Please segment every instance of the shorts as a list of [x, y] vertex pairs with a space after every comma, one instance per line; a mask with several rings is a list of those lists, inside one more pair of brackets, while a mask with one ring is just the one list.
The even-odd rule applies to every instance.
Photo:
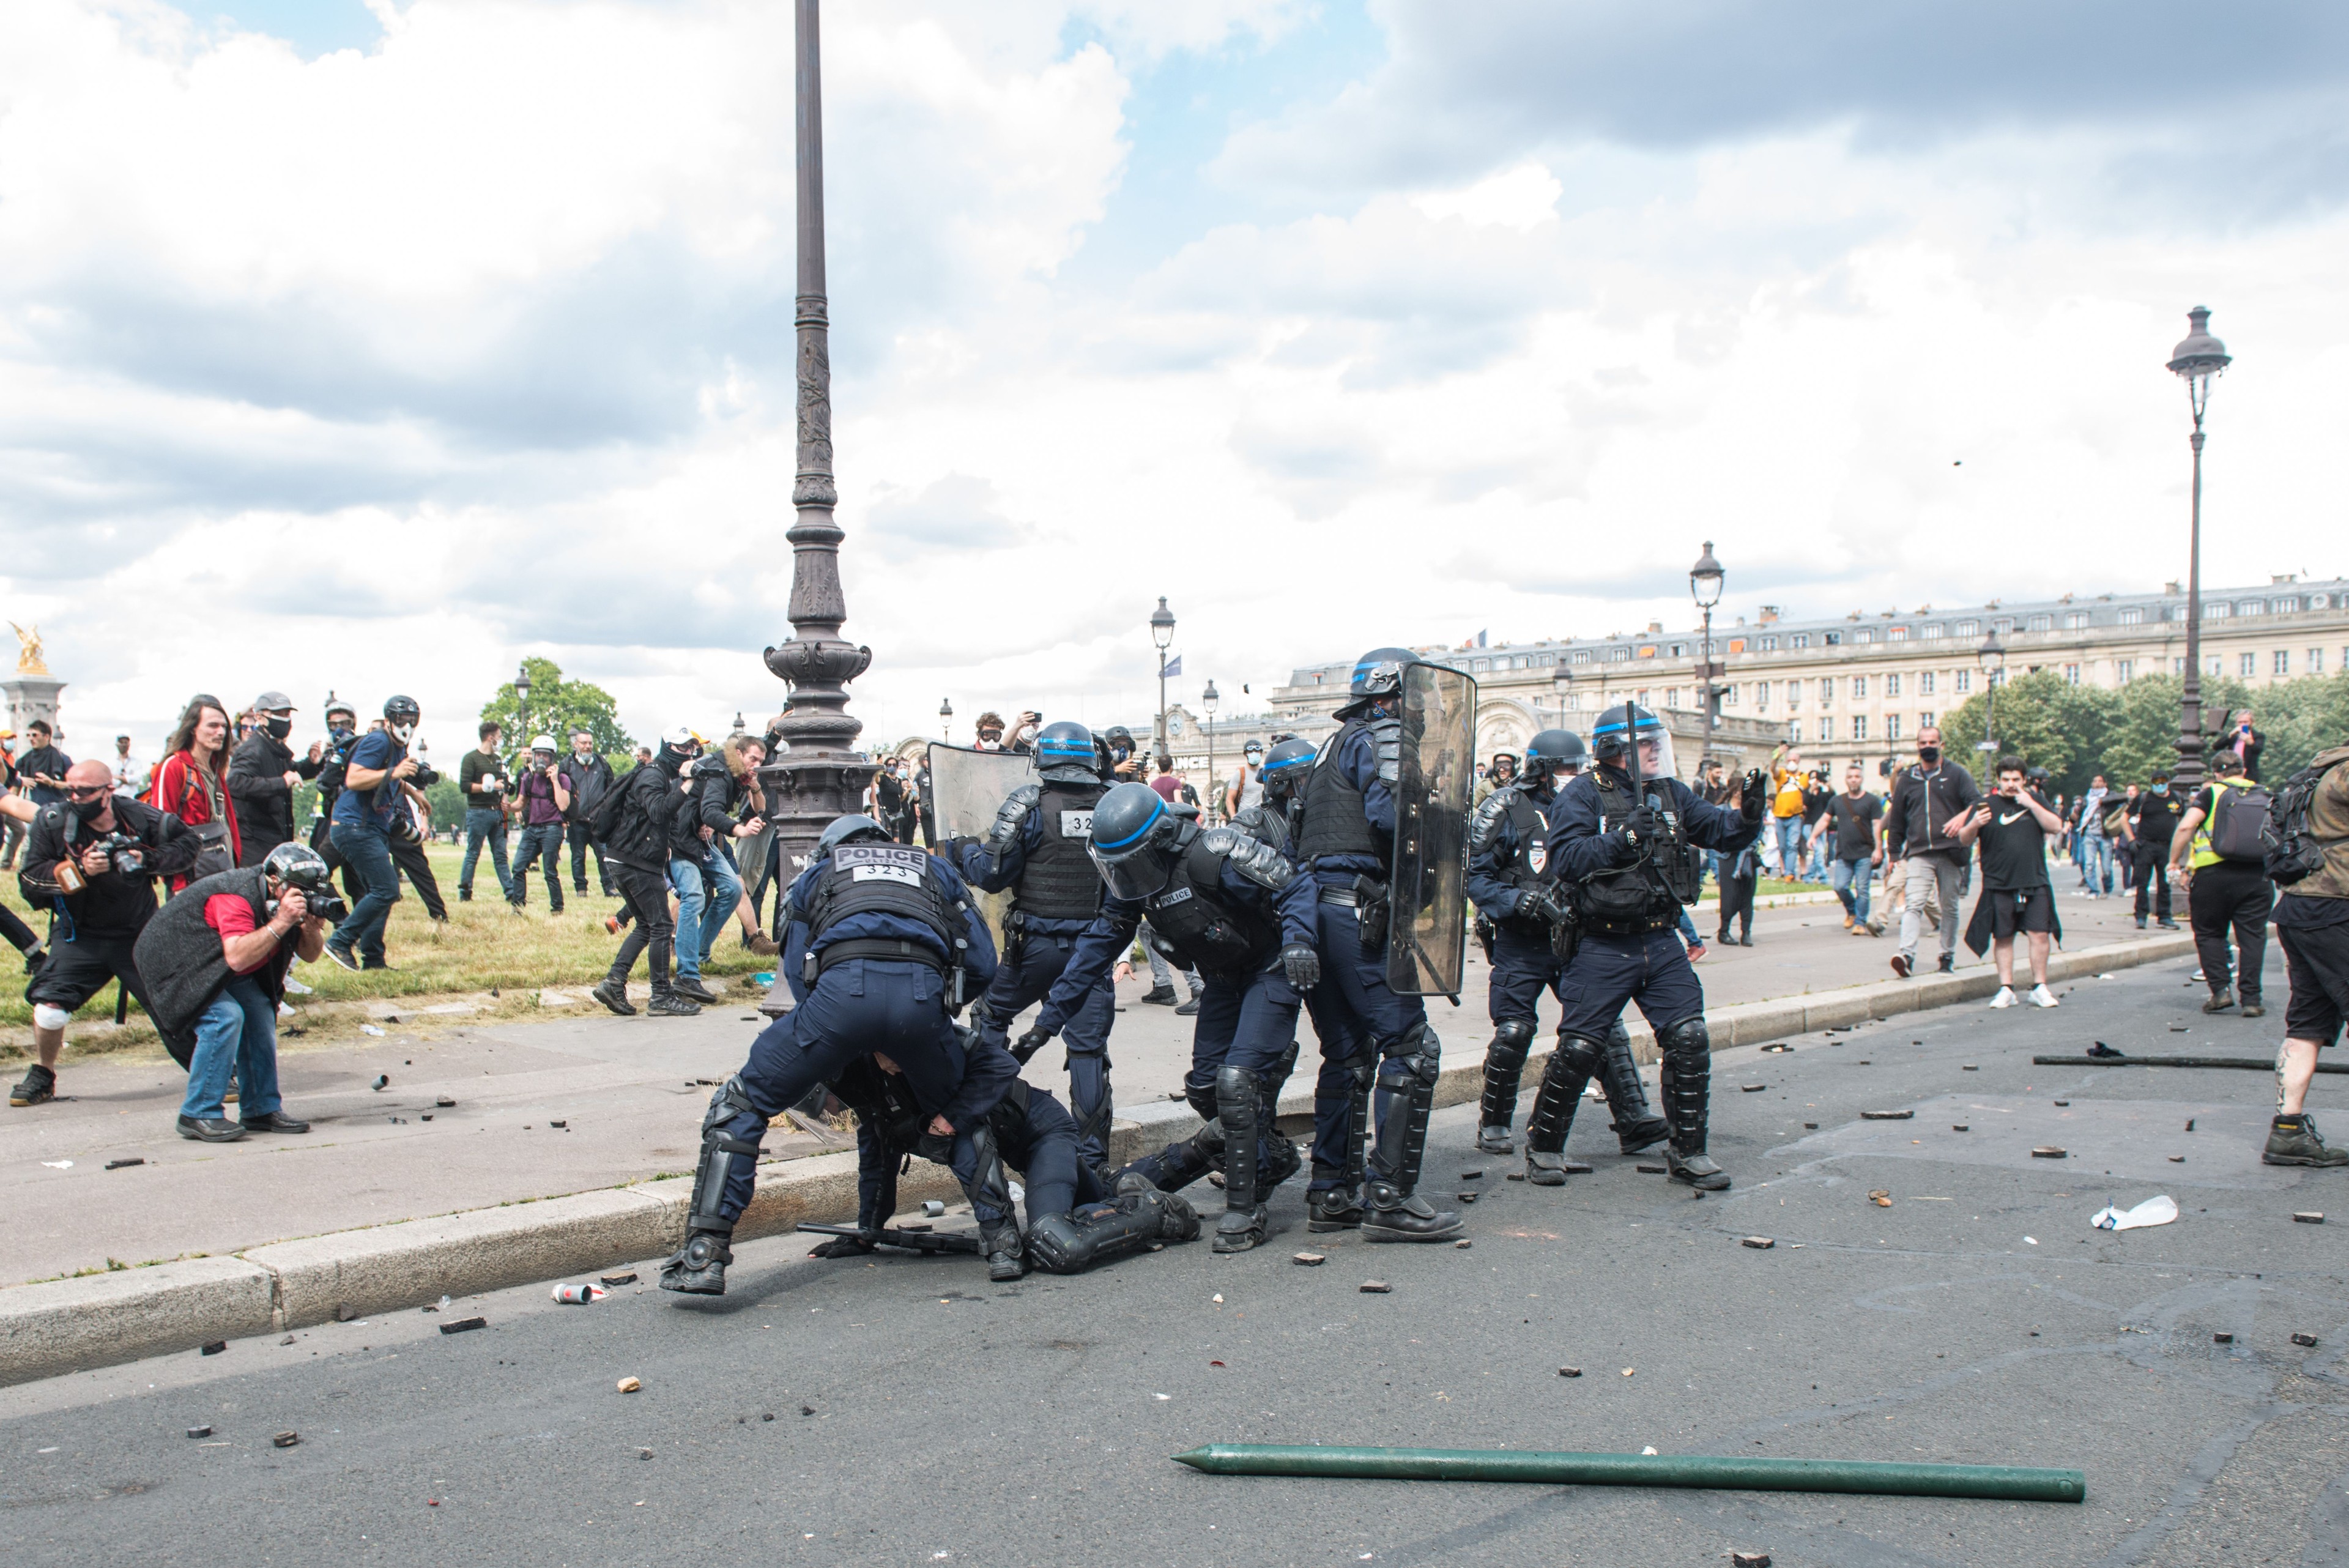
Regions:
[[2054, 928], [2054, 912], [2051, 888], [2044, 885], [2033, 888], [2012, 891], [1986, 890], [1993, 940], [2010, 940], [2019, 933], [2051, 934]]
[[2305, 929], [2281, 925], [2272, 928], [2285, 956], [2290, 992], [2285, 1020], [2286, 1037], [2330, 1046], [2336, 1043], [2349, 1011], [2349, 922]]
[[59, 942], [50, 949], [49, 959], [24, 992], [27, 1003], [53, 1005], [70, 1014], [87, 1003], [119, 977], [131, 993], [144, 1003], [144, 986], [133, 959], [136, 934], [93, 933], [83, 929], [71, 940]]

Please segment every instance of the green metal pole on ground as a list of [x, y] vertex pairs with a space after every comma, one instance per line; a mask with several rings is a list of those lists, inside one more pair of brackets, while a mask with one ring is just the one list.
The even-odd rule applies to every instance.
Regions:
[[2078, 1503], [2085, 1498], [2085, 1474], [2076, 1469], [1767, 1458], [1210, 1443], [1173, 1459], [1207, 1473], [1302, 1477], [1531, 1482], [1548, 1484], [1644, 1486], [1951, 1497]]

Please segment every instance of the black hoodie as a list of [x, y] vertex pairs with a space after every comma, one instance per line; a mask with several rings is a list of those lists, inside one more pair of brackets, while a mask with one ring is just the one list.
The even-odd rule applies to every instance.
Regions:
[[650, 761], [626, 774], [616, 786], [624, 794], [616, 823], [605, 844], [606, 852], [611, 858], [636, 869], [665, 874], [670, 854], [670, 834], [678, 796], [677, 781], [686, 759], [664, 742]]

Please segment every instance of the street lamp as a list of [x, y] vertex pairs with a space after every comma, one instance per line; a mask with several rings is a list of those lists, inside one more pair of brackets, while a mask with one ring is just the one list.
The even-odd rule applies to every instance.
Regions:
[[1220, 697], [1211, 678], [1206, 686], [1202, 698], [1202, 707], [1206, 719], [1207, 755], [1207, 782], [1210, 797], [1207, 803], [1207, 820], [1213, 823], [1217, 802], [1217, 777], [1215, 763], [1214, 722]]
[[521, 732], [517, 740], [526, 751], [530, 736], [527, 714], [527, 703], [532, 689], [526, 660], [520, 665], [513, 683], [517, 702], [517, 727]]
[[1172, 755], [1168, 742], [1165, 689], [1166, 674], [1166, 651], [1170, 646], [1176, 621], [1168, 607], [1166, 597], [1161, 596], [1156, 608], [1149, 618], [1150, 635], [1158, 652], [1159, 700], [1157, 719], [1155, 754], [1161, 756]]
[[1697, 777], [1701, 788], [1704, 781], [1703, 764], [1710, 760], [1714, 742], [1713, 684], [1720, 671], [1712, 658], [1710, 629], [1713, 611], [1721, 599], [1726, 573], [1713, 554], [1713, 542], [1706, 540], [1702, 554], [1689, 572], [1692, 599], [1702, 609], [1703, 621], [1699, 694], [1702, 713], [1702, 745]]
[[1994, 629], [1978, 649], [1978, 660], [1986, 676], [1985, 690], [1986, 707], [1985, 721], [1985, 738], [1978, 746], [1979, 752], [1993, 755], [1999, 748], [1994, 734], [1995, 691], [2006, 654]]
[[954, 711], [949, 699], [943, 699], [937, 711], [941, 723], [941, 740], [950, 743], [950, 735], [951, 722]]
[[2204, 417], [2211, 381], [2231, 362], [2222, 342], [2208, 332], [2209, 307], [2198, 306], [2189, 311], [2191, 332], [2178, 345], [2166, 367], [2187, 383], [2193, 422], [2190, 444], [2193, 454], [2186, 659], [2175, 777], [2183, 793], [2189, 794], [2203, 780], [2203, 742], [2200, 707], [2199, 606], [2199, 525]]

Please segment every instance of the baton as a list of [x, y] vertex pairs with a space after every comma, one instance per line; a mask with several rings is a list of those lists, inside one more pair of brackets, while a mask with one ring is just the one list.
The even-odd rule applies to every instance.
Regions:
[[977, 1255], [981, 1251], [979, 1239], [970, 1235], [883, 1228], [870, 1233], [854, 1227], [802, 1221], [796, 1227], [798, 1231], [871, 1241], [879, 1245], [895, 1247], [926, 1254], [953, 1253]]

